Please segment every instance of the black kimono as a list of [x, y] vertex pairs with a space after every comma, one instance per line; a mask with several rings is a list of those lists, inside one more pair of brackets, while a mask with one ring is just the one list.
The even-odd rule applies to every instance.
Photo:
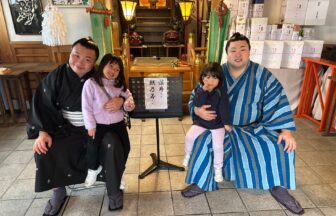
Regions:
[[[35, 192], [45, 191], [50, 189], [74, 184], [83, 183], [87, 174], [86, 155], [87, 132], [83, 126], [75, 126], [63, 117], [62, 110], [70, 112], [81, 112], [81, 97], [83, 85], [86, 80], [91, 77], [93, 70], [89, 72], [81, 78], [72, 70], [68, 64], [65, 64], [60, 66], [46, 77], [39, 85], [32, 100], [30, 114], [27, 127], [28, 138], [32, 139], [37, 138], [39, 131], [47, 131], [52, 138], [52, 145], [46, 154], [40, 154], [35, 153], [36, 171]], [[101, 148], [99, 151], [100, 163], [103, 167], [103, 171], [98, 176], [97, 180], [106, 181], [108, 195], [118, 194], [120, 182], [125, 166], [130, 147], [122, 144], [118, 134], [109, 133], [104, 136]]]

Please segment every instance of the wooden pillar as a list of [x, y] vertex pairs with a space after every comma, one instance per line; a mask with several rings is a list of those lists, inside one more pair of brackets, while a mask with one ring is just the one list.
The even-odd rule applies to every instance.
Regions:
[[189, 65], [194, 65], [195, 59], [195, 41], [193, 33], [190, 33], [188, 38], [187, 51], [187, 60]]
[[0, 44], [0, 62], [7, 62], [9, 63], [16, 62], [14, 55], [10, 46], [10, 41], [6, 24], [2, 2], [0, 2]]
[[130, 71], [130, 66], [131, 62], [130, 57], [130, 47], [128, 35], [126, 32], [124, 35], [123, 33], [122, 50], [122, 57], [124, 65], [124, 70], [126, 82], [128, 83], [128, 79]]
[[211, 8], [215, 8], [217, 4], [218, 6], [219, 2], [223, 1], [221, 0], [211, 0]]

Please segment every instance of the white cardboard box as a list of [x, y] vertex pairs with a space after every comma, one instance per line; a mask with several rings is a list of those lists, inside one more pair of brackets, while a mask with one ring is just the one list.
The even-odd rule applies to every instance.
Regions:
[[282, 59], [281, 63], [281, 67], [285, 68], [298, 69], [300, 68], [301, 58], [303, 50], [304, 42], [305, 41], [284, 41], [284, 46]]
[[265, 31], [263, 32], [251, 32], [250, 39], [250, 40], [261, 41], [265, 40], [266, 38], [267, 32]]
[[[319, 57], [321, 57], [324, 41], [320, 40], [304, 40], [304, 44], [302, 54], [302, 58], [305, 57], [321, 58]], [[300, 67], [305, 67], [305, 63], [304, 63], [303, 59], [302, 59], [301, 63]]]
[[225, 5], [226, 4], [230, 11], [230, 22], [233, 19], [235, 19], [238, 13], [238, 7], [239, 1], [237, 0], [224, 0]]
[[283, 21], [285, 16], [286, 10], [287, 0], [282, 0], [281, 4], [280, 13], [281, 20]]
[[280, 40], [290, 40], [292, 39], [294, 24], [282, 24], [282, 29], [281, 33]]
[[323, 47], [324, 41], [320, 40], [305, 40], [304, 42], [303, 51], [303, 53], [302, 51], [304, 57], [308, 57], [308, 56], [313, 54], [317, 54], [321, 55]]
[[224, 2], [230, 10], [230, 11], [234, 10], [238, 11], [238, 9], [239, 1], [237, 0], [224, 0]]
[[302, 54], [304, 45], [304, 41], [284, 41], [284, 44], [283, 53], [292, 54]]
[[242, 16], [247, 18], [249, 13], [249, 0], [239, 0], [238, 9], [238, 16]]
[[306, 12], [308, 4], [308, 0], [289, 0], [291, 1], [287, 1], [285, 10], [284, 15], [284, 23], [290, 23], [302, 25], [305, 24], [306, 14]]
[[306, 13], [305, 20], [305, 25], [324, 25], [326, 21], [327, 11], [328, 13], [329, 0], [309, 0]]
[[267, 25], [266, 38], [266, 40], [276, 40], [277, 38], [277, 25]]
[[264, 18], [251, 18], [251, 34], [250, 39], [253, 40], [264, 40], [266, 39], [267, 31], [267, 26], [268, 18], [266, 17], [262, 17]]
[[262, 65], [268, 68], [272, 69], [276, 69], [280, 68], [281, 64], [282, 55], [284, 46], [284, 42], [282, 41], [265, 41], [264, 44], [264, 48], [262, 61]]
[[267, 28], [268, 19], [267, 17], [263, 17], [261, 18], [251, 18], [251, 32], [266, 32]]
[[250, 52], [250, 59], [254, 62], [261, 64], [262, 63], [262, 59], [264, 46], [264, 41], [252, 41], [251, 39], [250, 43], [251, 47]]
[[237, 15], [236, 22], [236, 32], [238, 32], [244, 35], [245, 35], [246, 31], [246, 17], [238, 16]]
[[256, 17], [263, 17], [264, 4], [253, 4], [253, 10], [252, 14], [254, 14], [251, 16]]

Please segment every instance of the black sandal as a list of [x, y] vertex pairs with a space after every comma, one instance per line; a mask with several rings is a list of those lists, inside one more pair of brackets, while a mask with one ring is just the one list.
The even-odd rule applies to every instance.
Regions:
[[204, 193], [206, 191], [204, 191], [200, 188], [199, 188], [197, 184], [194, 183], [188, 186], [184, 189], [181, 192], [182, 196], [186, 198], [191, 198]]
[[108, 196], [109, 198], [109, 211], [114, 211], [119, 210], [123, 208], [123, 192], [121, 189], [120, 192], [118, 194], [110, 196]]
[[271, 195], [280, 203], [287, 209], [294, 214], [296, 214], [300, 215], [304, 214], [304, 210], [301, 206], [299, 202], [291, 195], [289, 193], [287, 189], [280, 186], [276, 186], [271, 189], [270, 190]]
[[[68, 197], [69, 196], [65, 196], [64, 198], [59, 205], [57, 210], [53, 208], [55, 207], [51, 205], [50, 200], [48, 200], [47, 205], [43, 214], [43, 216], [54, 216], [58, 215], [64, 204]], [[49, 213], [44, 213], [47, 211]]]

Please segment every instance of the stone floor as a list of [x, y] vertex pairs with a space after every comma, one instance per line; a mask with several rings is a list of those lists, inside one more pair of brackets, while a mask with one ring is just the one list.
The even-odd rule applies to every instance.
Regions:
[[[152, 163], [149, 154], [156, 151], [155, 119], [148, 119], [144, 122], [133, 119], [130, 132], [131, 146], [131, 151], [125, 175], [126, 185], [124, 203], [124, 209], [113, 213], [108, 211], [108, 202], [104, 186], [78, 191], [68, 188], [69, 197], [60, 215], [142, 215], [146, 216], [153, 215], [230, 215], [241, 216], [292, 215], [273, 199], [268, 191], [236, 189], [231, 182], [220, 183], [220, 190], [207, 193], [191, 199], [182, 198], [180, 192], [186, 185], [184, 181], [186, 172], [172, 171], [158, 171], [141, 180], [137, 177]], [[296, 171], [297, 177], [297, 190], [291, 192], [300, 202], [305, 209], [307, 216], [323, 215], [336, 216], [336, 137], [323, 137], [315, 130], [316, 126], [306, 119], [296, 119], [298, 131], [294, 133], [298, 142]], [[34, 177], [35, 167], [32, 150], [33, 140], [27, 140], [25, 132], [25, 126], [23, 124], [0, 128], [0, 216], [41, 215], [51, 192], [34, 193]], [[191, 119], [185, 116], [181, 122], [174, 118], [160, 120], [160, 149], [161, 159], [180, 166], [184, 152], [184, 136], [191, 124]]]

